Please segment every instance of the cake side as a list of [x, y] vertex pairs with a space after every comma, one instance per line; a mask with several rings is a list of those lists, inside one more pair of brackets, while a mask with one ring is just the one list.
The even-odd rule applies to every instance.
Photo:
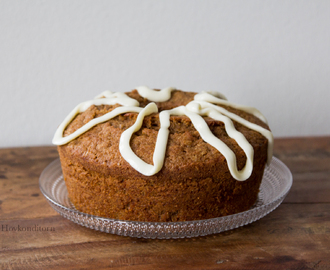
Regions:
[[[247, 210], [254, 204], [257, 198], [266, 160], [265, 156], [256, 159], [254, 171], [249, 179], [245, 181], [238, 181], [232, 178], [224, 162], [215, 162], [190, 164], [184, 170], [173, 173], [173, 177], [158, 176], [146, 177], [137, 176], [125, 177], [119, 175], [116, 177], [90, 169], [70, 157], [68, 159], [60, 148], [59, 150], [63, 171], [70, 198], [77, 209], [83, 212], [99, 216], [124, 220], [149, 221], [182, 221], [211, 218], [232, 214]], [[262, 149], [256, 149], [259, 153]]]

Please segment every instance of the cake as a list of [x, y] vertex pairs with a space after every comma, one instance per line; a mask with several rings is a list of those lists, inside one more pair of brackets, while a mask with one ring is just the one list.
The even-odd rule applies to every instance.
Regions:
[[76, 209], [82, 212], [97, 216], [121, 220], [160, 222], [171, 222], [207, 219], [229, 215], [247, 210], [253, 206], [257, 199], [265, 167], [272, 157], [273, 136], [263, 115], [256, 109], [231, 103], [222, 94], [210, 92], [195, 93], [182, 91], [172, 87], [156, 90], [143, 86], [126, 93], [105, 91], [92, 100], [78, 104], [59, 126], [54, 136], [53, 143], [57, 145], [63, 174], [70, 199]]

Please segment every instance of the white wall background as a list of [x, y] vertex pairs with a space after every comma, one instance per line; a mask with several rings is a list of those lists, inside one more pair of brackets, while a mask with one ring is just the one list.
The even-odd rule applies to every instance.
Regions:
[[154, 88], [172, 86], [191, 91], [213, 90], [223, 92], [231, 101], [256, 107], [265, 114], [276, 137], [287, 136], [330, 135], [330, 1], [306, 0], [293, 1], [171, 0], [162, 1], [150, 0], [115, 1], [85, 0], [23, 1], [0, 0], [0, 147], [43, 145], [49, 145], [57, 126], [77, 103], [90, 99], [104, 90], [129, 91], [138, 85], [147, 85]]

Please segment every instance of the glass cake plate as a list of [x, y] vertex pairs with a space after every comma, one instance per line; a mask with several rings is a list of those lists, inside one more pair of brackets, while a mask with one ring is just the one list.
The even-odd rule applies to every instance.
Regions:
[[210, 219], [180, 222], [150, 222], [128, 221], [112, 219], [95, 216], [77, 211], [69, 199], [65, 183], [63, 177], [59, 159], [56, 159], [45, 168], [40, 177], [39, 182], [40, 189], [50, 204], [52, 208], [64, 217], [76, 223], [87, 227], [93, 229], [113, 234], [141, 238], [150, 238], [167, 239], [204, 236], [218, 233], [240, 227], [256, 221], [265, 216], [279, 206], [291, 188], [292, 182], [292, 175], [289, 169], [277, 158], [273, 157], [271, 164], [266, 167], [262, 182], [258, 199], [254, 206], [249, 210], [232, 215]]

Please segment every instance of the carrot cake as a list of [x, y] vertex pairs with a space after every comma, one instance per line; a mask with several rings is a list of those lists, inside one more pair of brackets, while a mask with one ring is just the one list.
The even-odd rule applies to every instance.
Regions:
[[247, 210], [256, 202], [265, 167], [272, 159], [273, 137], [265, 118], [257, 109], [229, 102], [222, 94], [211, 92], [192, 93], [179, 90], [172, 87], [157, 90], [142, 86], [128, 93], [105, 91], [95, 98], [77, 105], [58, 127], [52, 142], [57, 145], [64, 177], [70, 200], [78, 211], [98, 216], [122, 220], [162, 222], [190, 221], [218, 217], [233, 214]]

